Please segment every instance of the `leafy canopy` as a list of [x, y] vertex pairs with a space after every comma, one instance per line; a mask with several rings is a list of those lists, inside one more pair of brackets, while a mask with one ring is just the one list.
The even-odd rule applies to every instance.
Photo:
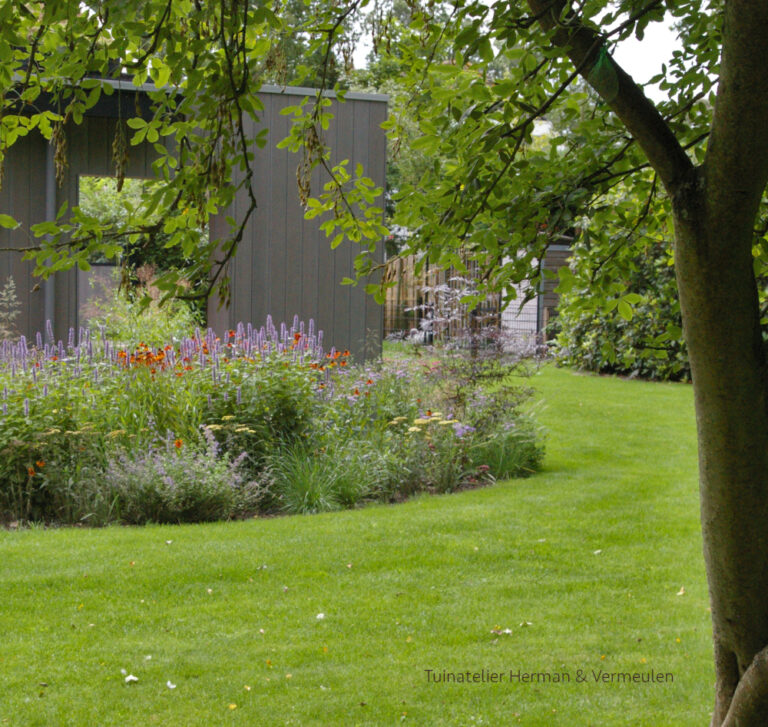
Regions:
[[[127, 94], [131, 87], [148, 90], [149, 108], [124, 110], [113, 142], [114, 172], [121, 187], [131, 146], [150, 145], [156, 157], [151, 167], [160, 183], [147, 193], [128, 224], [107, 224], [84, 209], [61, 206], [55, 218], [25, 230], [32, 242], [19, 246], [36, 264], [36, 273], [46, 275], [78, 265], [85, 270], [94, 257], [119, 258], [123, 239], [135, 244], [163, 235], [165, 248], [177, 248], [179, 256], [192, 262], [184, 277], [210, 281], [199, 290], [187, 293], [172, 270], [157, 282], [170, 295], [206, 297], [217, 284], [226, 298], [226, 270], [258, 201], [252, 191], [254, 145], [265, 145], [266, 128], [252, 140], [246, 133], [248, 119], [259, 125], [262, 106], [256, 94], [264, 81], [275, 80], [292, 52], [285, 34], [296, 33], [307, 47], [321, 38], [338, 42], [345, 37], [346, 10], [326, 29], [313, 30], [288, 12], [283, 19], [278, 11], [299, 7], [293, 1], [276, 8], [274, 3], [228, 0], [218, 3], [147, 0], [140, 2], [0, 2], [0, 85], [3, 99], [0, 120], [0, 157], [3, 161], [15, 141], [31, 133], [40, 133], [54, 146], [57, 177], [63, 183], [68, 165], [66, 138], [71, 125], [80, 123], [103, 95]], [[374, 202], [378, 191], [361, 169], [331, 168], [321, 132], [330, 124], [323, 92], [329, 89], [332, 74], [325, 71], [334, 53], [329, 45], [319, 65], [315, 57], [306, 68], [291, 59], [292, 75], [299, 77], [318, 67], [318, 97], [294, 109], [295, 127], [286, 145], [305, 152], [299, 176], [304, 200], [313, 215], [336, 212], [325, 224], [325, 231], [359, 240], [380, 238], [383, 230]], [[238, 219], [229, 217], [226, 237], [201, 242], [200, 229], [206, 229], [211, 216], [225, 212], [240, 189], [245, 189], [247, 202]], [[327, 182], [321, 191], [308, 188], [313, 167], [324, 166]], [[8, 215], [1, 215], [0, 226], [13, 229], [18, 223]], [[235, 169], [242, 182], [230, 184]]]

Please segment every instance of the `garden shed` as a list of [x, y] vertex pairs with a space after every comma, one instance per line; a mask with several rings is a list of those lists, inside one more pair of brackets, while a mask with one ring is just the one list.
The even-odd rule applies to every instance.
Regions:
[[[259, 207], [252, 216], [231, 267], [231, 305], [222, 309], [214, 298], [208, 304], [208, 324], [218, 331], [233, 328], [239, 321], [262, 325], [269, 313], [276, 322], [313, 318], [325, 335], [325, 345], [351, 349], [360, 358], [367, 347], [378, 350], [382, 336], [382, 308], [360, 287], [340, 286], [343, 277], [354, 277], [355, 246], [347, 242], [332, 251], [318, 219], [305, 220], [298, 196], [296, 180], [297, 156], [275, 147], [287, 134], [290, 119], [280, 111], [315, 93], [313, 89], [263, 86], [258, 95], [264, 106], [262, 120], [269, 133], [267, 143], [262, 149], [253, 144], [257, 174], [256, 193]], [[119, 118], [132, 115], [146, 103], [151, 86], [134, 87], [130, 81], [108, 81], [120, 91], [101, 98], [79, 126], [66, 127], [68, 167], [61, 187], [56, 182], [52, 147], [36, 131], [18, 140], [6, 155], [0, 199], [0, 212], [11, 215], [22, 224], [17, 230], [0, 230], [0, 248], [23, 248], [35, 243], [28, 230], [33, 224], [54, 218], [64, 199], [72, 207], [78, 203], [79, 178], [83, 175], [113, 175], [112, 144]], [[77, 269], [58, 273], [45, 282], [32, 276], [33, 263], [23, 261], [21, 252], [0, 252], [0, 287], [13, 276], [22, 311], [14, 323], [19, 333], [31, 337], [51, 319], [56, 337], [66, 339], [68, 329], [81, 324], [81, 309], [90, 276]], [[385, 187], [386, 138], [381, 126], [387, 111], [385, 96], [348, 93], [344, 104], [333, 98], [332, 111], [336, 115], [327, 132], [327, 141], [332, 149], [332, 162], [348, 159], [352, 167], [360, 162], [377, 186]], [[130, 148], [126, 176], [152, 178], [153, 148], [146, 144]], [[233, 210], [226, 210], [211, 222], [212, 235], [223, 232], [225, 214], [237, 215], [243, 198], [236, 198]], [[323, 177], [318, 170], [313, 177], [313, 193], [322, 188]], [[252, 139], [261, 130], [251, 123]], [[378, 254], [383, 258], [383, 243]]]

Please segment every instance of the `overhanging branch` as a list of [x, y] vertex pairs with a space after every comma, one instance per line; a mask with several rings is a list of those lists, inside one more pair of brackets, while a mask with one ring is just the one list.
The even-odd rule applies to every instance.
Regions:
[[683, 148], [658, 110], [629, 75], [608, 55], [604, 38], [591, 28], [584, 25], [576, 14], [569, 10], [565, 0], [528, 0], [528, 4], [544, 30], [551, 33], [553, 43], [564, 51], [580, 73], [604, 99], [624, 124], [642, 149], [664, 185], [669, 190], [673, 189], [679, 180], [685, 178], [693, 166]]

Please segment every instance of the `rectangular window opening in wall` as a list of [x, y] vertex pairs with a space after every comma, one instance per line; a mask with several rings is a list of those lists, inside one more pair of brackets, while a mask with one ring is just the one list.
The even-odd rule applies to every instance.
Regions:
[[[102, 246], [87, 257], [91, 270], [77, 272], [78, 325], [85, 325], [105, 318], [108, 312], [114, 312], [148, 295], [157, 302], [162, 295], [153, 282], [159, 276], [172, 270], [181, 272], [182, 283], [191, 288], [201, 283], [186, 276], [192, 266], [191, 258], [184, 255], [181, 245], [166, 246], [170, 240], [170, 235], [163, 227], [161, 213], [144, 214], [150, 202], [160, 191], [160, 183], [154, 180], [141, 178], [125, 178], [119, 190], [117, 178], [110, 176], [80, 175], [78, 179], [78, 206], [91, 223], [102, 228]], [[184, 302], [198, 323], [205, 324], [205, 301]], [[189, 231], [198, 245], [205, 246], [208, 241], [208, 230], [196, 226]], [[162, 209], [162, 202], [155, 207]]]

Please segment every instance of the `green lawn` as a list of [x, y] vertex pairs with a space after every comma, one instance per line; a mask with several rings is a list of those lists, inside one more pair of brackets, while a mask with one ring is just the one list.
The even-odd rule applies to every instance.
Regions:
[[[450, 496], [420, 498], [409, 503], [331, 514], [200, 526], [0, 531], [2, 594], [0, 605], [0, 724], [29, 725], [454, 725], [683, 726], [708, 724], [713, 680], [709, 616], [698, 523], [695, 440], [691, 387], [602, 379], [547, 367], [533, 381], [542, 401], [538, 419], [550, 430], [545, 468], [538, 476]], [[426, 670], [501, 673], [501, 683], [429, 683]], [[651, 670], [672, 675], [673, 683], [596, 683], [596, 671], [646, 674]], [[521, 683], [508, 677], [515, 672], [569, 675], [570, 683]], [[121, 668], [139, 679], [127, 685]], [[578, 669], [588, 680], [576, 684]]]

